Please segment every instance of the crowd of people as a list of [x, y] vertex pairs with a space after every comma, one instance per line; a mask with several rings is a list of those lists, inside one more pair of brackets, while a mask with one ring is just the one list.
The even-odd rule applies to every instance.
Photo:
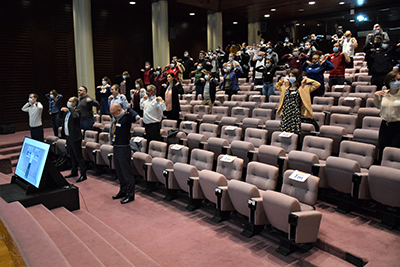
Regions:
[[[46, 96], [49, 104], [49, 112], [54, 135], [58, 135], [58, 129], [62, 124], [62, 133], [67, 139], [68, 152], [72, 157], [72, 171], [67, 177], [78, 176], [78, 165], [82, 173], [76, 182], [84, 181], [86, 177], [86, 169], [80, 146], [82, 139], [81, 130], [91, 130], [94, 123], [93, 107], [98, 107], [100, 115], [109, 115], [113, 118], [109, 133], [115, 149], [121, 151], [120, 155], [128, 155], [129, 140], [128, 125], [142, 116], [148, 141], [161, 140], [160, 131], [160, 123], [163, 118], [179, 121], [180, 104], [178, 95], [195, 92], [197, 96], [202, 95], [203, 104], [212, 108], [218, 90], [222, 90], [230, 98], [240, 90], [238, 78], [245, 78], [248, 83], [252, 75], [255, 90], [266, 96], [266, 102], [276, 89], [281, 92], [278, 110], [278, 115], [282, 117], [280, 130], [299, 134], [301, 130], [301, 115], [313, 119], [312, 105], [314, 96], [323, 96], [325, 92], [324, 72], [329, 71], [329, 87], [346, 84], [345, 68], [353, 68], [355, 52], [358, 46], [357, 38], [352, 37], [352, 31], [340, 32], [332, 37], [332, 51], [325, 53], [321, 50], [317, 37], [314, 33], [296, 46], [287, 38], [274, 44], [263, 39], [251, 45], [231, 43], [223, 50], [219, 45], [214, 49], [200, 51], [197, 62], [190, 56], [188, 51], [184, 51], [183, 58], [173, 57], [168, 65], [153, 68], [147, 60], [133, 84], [128, 70], [122, 73], [120, 82], [113, 85], [108, 77], [103, 77], [100, 85], [96, 87], [96, 98], [91, 98], [85, 85], [78, 88], [78, 96], [69, 98], [67, 107], [60, 107], [63, 95], [52, 89]], [[379, 142], [381, 150], [388, 145], [400, 146], [399, 128], [400, 122], [400, 75], [396, 72], [391, 72], [400, 58], [400, 46], [390, 47], [388, 35], [379, 25], [375, 25], [372, 33], [366, 37], [364, 51], [372, 84], [378, 87], [375, 97], [376, 106], [380, 108], [383, 121], [381, 128]], [[22, 107], [23, 111], [28, 112], [32, 138], [43, 142], [42, 114], [43, 106], [38, 100], [38, 96], [34, 93], [29, 95], [29, 101]], [[133, 190], [134, 184], [131, 179], [130, 164], [124, 162], [123, 156], [113, 157], [122, 189], [113, 198], [124, 198], [120, 203], [127, 203], [134, 200]], [[184, 90], [182, 83], [183, 79], [193, 79], [194, 88]], [[286, 75], [276, 76], [277, 70], [286, 70]], [[389, 142], [389, 137], [396, 136], [395, 141]], [[386, 85], [386, 90], [381, 89]]]

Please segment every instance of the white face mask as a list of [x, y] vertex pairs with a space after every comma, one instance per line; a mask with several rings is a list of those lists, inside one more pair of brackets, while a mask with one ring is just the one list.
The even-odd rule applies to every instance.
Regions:
[[67, 106], [68, 108], [72, 108], [72, 103], [71, 102], [67, 102]]

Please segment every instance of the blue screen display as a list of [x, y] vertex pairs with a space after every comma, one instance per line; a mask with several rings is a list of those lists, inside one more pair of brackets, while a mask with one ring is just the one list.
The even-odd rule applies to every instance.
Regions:
[[49, 144], [34, 140], [30, 138], [25, 137], [16, 168], [15, 170], [15, 174], [29, 183], [38, 188], [39, 187], [44, 168], [47, 158], [50, 147]]

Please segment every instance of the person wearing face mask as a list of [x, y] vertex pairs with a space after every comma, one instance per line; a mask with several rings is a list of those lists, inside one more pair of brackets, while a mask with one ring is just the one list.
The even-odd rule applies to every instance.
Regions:
[[143, 116], [143, 112], [140, 108], [140, 101], [146, 94], [146, 90], [143, 82], [140, 78], [136, 80], [135, 81], [135, 88], [130, 90], [130, 93], [132, 101], [131, 102], [133, 110], [134, 110], [140, 115], [138, 116]]
[[400, 148], [400, 76], [399, 72], [395, 71], [391, 71], [386, 75], [385, 80], [385, 84], [388, 89], [375, 92], [374, 97], [374, 102], [376, 107], [380, 109], [380, 116], [382, 119], [379, 132], [378, 146], [379, 150], [379, 160], [382, 160], [382, 155], [384, 148], [389, 146], [394, 147]]
[[172, 73], [175, 78], [174, 78], [177, 82], [178, 80], [178, 74], [183, 72], [183, 70], [180, 65], [179, 66], [175, 60], [172, 60], [170, 64], [166, 65], [163, 72], [166, 74]]
[[183, 73], [183, 79], [189, 79], [190, 74], [193, 68], [194, 64], [193, 58], [191, 58], [188, 51], [186, 49], [184, 52], [184, 56], [182, 60], [182, 63], [185, 69], [185, 71]]
[[141, 108], [143, 111], [143, 121], [145, 128], [147, 142], [148, 144], [153, 140], [157, 141], [161, 141], [160, 128], [160, 123], [162, 119], [163, 115], [163, 111], [165, 111], [166, 107], [165, 103], [161, 97], [156, 95], [156, 88], [153, 84], [146, 87], [148, 93], [141, 99], [140, 104]]
[[355, 50], [358, 46], [357, 40], [353, 37], [351, 31], [347, 30], [344, 35], [339, 41], [339, 43], [342, 47], [342, 51], [347, 53], [346, 54], [350, 57], [350, 62], [346, 64], [346, 68], [353, 68], [354, 66], [354, 62], [353, 58], [355, 54]]
[[224, 64], [224, 76], [222, 84], [221, 89], [225, 91], [229, 98], [228, 99], [230, 102], [232, 94], [236, 94], [240, 90], [238, 81], [238, 77], [243, 74], [243, 72], [240, 67], [238, 63], [236, 64], [238, 65], [233, 65], [233, 63], [229, 62]]
[[[243, 74], [239, 77], [242, 78], [246, 78], [246, 82], [249, 82], [250, 61], [250, 56], [247, 51], [246, 47], [244, 46], [238, 53], [238, 57], [237, 57], [239, 65], [242, 66]], [[245, 44], [244, 42], [243, 44]]]
[[289, 77], [282, 77], [276, 85], [276, 89], [281, 92], [277, 113], [281, 118], [280, 131], [289, 132], [297, 134], [300, 134], [301, 130], [301, 116], [304, 116], [313, 119], [313, 113], [311, 103], [311, 98], [310, 93], [317, 89], [320, 85], [320, 83], [314, 80], [307, 78], [302, 79], [302, 76], [299, 70], [295, 69], [290, 71]]
[[127, 109], [129, 106], [129, 104], [125, 96], [126, 95], [120, 94], [120, 88], [118, 84], [114, 84], [111, 88], [111, 95], [109, 96], [108, 103], [110, 107], [113, 103], [117, 103], [120, 104], [123, 109]]
[[390, 48], [387, 40], [380, 42], [380, 37], [375, 37], [376, 45], [370, 49], [366, 50], [366, 56], [365, 58], [367, 62], [369, 71], [369, 75], [371, 75], [371, 84], [377, 86], [377, 90], [381, 90], [386, 76], [393, 68], [395, 66], [396, 62], [399, 58], [399, 52], [394, 49]]
[[251, 62], [254, 69], [253, 74], [254, 85], [262, 85], [263, 83], [263, 74], [262, 70], [259, 70], [259, 67], [263, 67], [265, 66], [265, 62], [264, 53], [265, 52], [259, 51], [256, 59], [253, 58], [252, 62]]
[[63, 124], [61, 134], [62, 132], [62, 137], [66, 139], [67, 150], [69, 155], [71, 159], [72, 167], [70, 174], [66, 175], [65, 178], [70, 178], [78, 176], [78, 165], [80, 170], [80, 176], [75, 182], [81, 182], [87, 179], [86, 172], [86, 165], [82, 153], [81, 142], [82, 144], [82, 134], [80, 124], [81, 116], [81, 112], [78, 107], [79, 103], [79, 99], [76, 97], [72, 97], [68, 99], [67, 107], [61, 108], [60, 116], [62, 119]]
[[345, 73], [346, 63], [350, 63], [350, 59], [346, 52], [340, 52], [340, 45], [339, 43], [335, 43], [333, 47], [333, 53], [331, 54], [326, 54], [324, 59], [329, 61], [333, 64], [335, 68], [334, 69], [330, 71], [329, 78], [329, 89], [331, 90], [332, 86], [335, 85], [344, 85], [345, 79]]
[[196, 84], [196, 88], [197, 86], [200, 88], [201, 92], [203, 98], [202, 105], [208, 105], [210, 114], [215, 100], [216, 93], [216, 89], [219, 84], [218, 80], [210, 75], [210, 72], [206, 71], [204, 77], [200, 78]]
[[21, 110], [29, 113], [29, 122], [31, 138], [36, 140], [39, 141], [44, 142], [43, 132], [42, 119], [42, 114], [43, 108], [42, 104], [38, 101], [38, 95], [35, 93], [31, 93], [29, 96], [28, 101], [22, 108]]
[[156, 88], [156, 96], [161, 96], [162, 86], [162, 84], [166, 83], [166, 75], [164, 75], [160, 66], [158, 66], [152, 76], [151, 81], [152, 79], [152, 83]]
[[105, 77], [102, 78], [102, 85], [97, 86], [96, 91], [96, 96], [99, 97], [100, 97], [100, 114], [103, 115], [109, 115], [109, 110], [108, 99], [111, 94], [111, 82], [109, 78], [105, 76]]
[[302, 72], [302, 66], [304, 63], [304, 62], [308, 60], [308, 56], [306, 54], [302, 53], [300, 53], [298, 48], [293, 49], [293, 50], [291, 54], [287, 54], [282, 57], [282, 60], [287, 62], [291, 70], [296, 69], [300, 71], [301, 74]]
[[211, 64], [211, 68], [210, 72], [211, 76], [219, 81], [220, 77], [219, 78], [220, 68], [220, 62], [219, 57], [217, 51], [213, 52], [212, 57], [210, 62]]
[[290, 42], [288, 37], [286, 37], [283, 43], [283, 55], [288, 54], [290, 54], [292, 52], [294, 48], [293, 43]]
[[162, 85], [163, 89], [162, 88], [161, 96], [162, 98], [165, 102], [166, 110], [165, 108], [164, 115], [168, 118], [166, 119], [175, 120], [179, 120], [180, 105], [179, 98], [179, 94], [183, 94], [184, 92], [181, 84], [180, 83], [175, 81], [173, 73], [168, 73], [167, 76], [167, 83], [166, 83]]
[[[325, 71], [329, 71], [333, 69], [334, 69], [334, 65], [329, 61], [326, 60], [325, 55], [324, 57], [322, 51], [317, 51], [313, 54], [312, 59], [312, 61], [307, 61], [303, 64], [302, 69], [306, 72], [306, 76], [311, 79], [315, 80], [320, 83], [320, 87], [319, 87], [311, 93], [311, 101], [313, 104], [313, 98], [316, 96], [323, 96], [325, 93], [324, 75], [323, 75]], [[323, 56], [322, 61], [321, 60], [321, 56], [322, 58]]]
[[124, 71], [120, 77], [117, 77], [117, 81], [119, 81], [122, 77], [122, 80], [119, 85], [120, 85], [120, 93], [124, 95], [126, 95], [128, 102], [130, 102], [130, 96], [129, 91], [131, 87], [131, 79], [129, 74], [128, 71]]
[[151, 77], [154, 71], [154, 70], [151, 66], [151, 64], [148, 60], [147, 62], [146, 60], [144, 69], [141, 69], [141, 78], [145, 86], [150, 85], [151, 83]]
[[318, 40], [316, 35], [314, 33], [310, 35], [310, 40], [309, 42], [310, 48], [313, 47], [315, 48], [315, 52], [319, 47]]
[[[314, 47], [316, 46], [311, 45], [311, 43], [310, 42], [306, 42], [304, 46], [304, 48], [302, 52], [302, 53], [306, 54], [309, 58], [312, 57], [313, 53], [318, 50]], [[300, 52], [300, 49], [299, 50]]]
[[210, 65], [206, 63], [210, 61], [208, 59], [205, 55], [205, 53], [202, 49], [199, 53], [199, 57], [198, 61], [193, 65], [197, 68], [197, 67], [200, 63], [204, 69], [208, 70], [208, 68], [212, 65]]
[[135, 181], [132, 168], [131, 159], [131, 151], [129, 143], [131, 136], [131, 132], [130, 132], [132, 123], [136, 122], [140, 117], [132, 108], [124, 109], [117, 103], [115, 103], [110, 106], [110, 114], [112, 115], [112, 119], [109, 132], [111, 142], [113, 146], [113, 157], [116, 174], [120, 182], [120, 188], [118, 193], [112, 196], [112, 199], [122, 199], [119, 203], [125, 204], [135, 200]]
[[276, 67], [275, 67], [273, 59], [269, 58], [266, 58], [265, 63], [265, 67], [264, 65], [258, 66], [255, 70], [263, 73], [263, 83], [262, 94], [266, 96], [266, 102], [270, 101], [269, 100], [270, 95], [274, 95], [275, 93], [275, 87], [273, 81], [276, 71]]
[[99, 103], [94, 99], [87, 94], [87, 88], [84, 86], [82, 86], [78, 88], [78, 94], [79, 100], [78, 109], [80, 110], [81, 114], [80, 122], [81, 124], [81, 129], [85, 130], [92, 130], [92, 127], [94, 123], [93, 108], [94, 107], [98, 107]]
[[373, 44], [375, 36], [379, 36], [384, 40], [390, 41], [390, 39], [387, 33], [382, 31], [384, 30], [382, 28], [379, 24], [375, 24], [373, 28], [373, 29], [372, 33], [368, 34], [366, 37], [365, 44]]
[[270, 58], [274, 61], [273, 62], [277, 63], [279, 61], [279, 57], [277, 53], [273, 51], [272, 46], [268, 45], [266, 50], [265, 57], [266, 58]]
[[235, 59], [235, 54], [238, 54], [236, 53], [230, 53], [228, 57], [228, 62], [232, 63], [233, 66], [239, 65], [239, 66], [242, 70], [242, 67], [239, 62]]
[[58, 128], [60, 127], [61, 123], [59, 116], [61, 101], [63, 97], [63, 95], [58, 93], [56, 90], [51, 90], [50, 93], [49, 93], [45, 95], [46, 97], [49, 101], [49, 110], [51, 125], [53, 130], [54, 136], [58, 136]]
[[183, 74], [186, 70], [182, 62], [182, 59], [178, 59], [177, 56], [174, 56], [173, 55], [172, 60], [176, 62], [176, 66], [179, 70], [179, 71], [177, 75], [178, 75], [178, 81], [181, 82], [182, 82], [183, 78]]
[[[196, 70], [192, 71], [190, 77], [194, 77], [194, 84], [196, 84], [199, 79], [204, 76], [204, 72], [208, 70], [204, 69], [202, 64], [200, 63], [196, 66]], [[201, 92], [196, 89], [196, 94], [200, 93]]]

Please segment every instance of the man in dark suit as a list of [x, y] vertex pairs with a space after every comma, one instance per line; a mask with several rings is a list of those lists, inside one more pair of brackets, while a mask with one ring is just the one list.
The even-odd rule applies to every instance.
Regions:
[[82, 135], [80, 125], [80, 119], [81, 113], [77, 107], [79, 103], [79, 99], [76, 97], [71, 97], [68, 102], [66, 107], [61, 108], [60, 116], [62, 116], [63, 120], [62, 132], [62, 136], [66, 137], [67, 143], [67, 150], [70, 156], [72, 162], [72, 166], [71, 173], [64, 178], [69, 178], [78, 176], [78, 164], [79, 166], [81, 175], [75, 182], [79, 182], [83, 181], [87, 179], [86, 174], [86, 165], [82, 153], [81, 142], [82, 144]]

